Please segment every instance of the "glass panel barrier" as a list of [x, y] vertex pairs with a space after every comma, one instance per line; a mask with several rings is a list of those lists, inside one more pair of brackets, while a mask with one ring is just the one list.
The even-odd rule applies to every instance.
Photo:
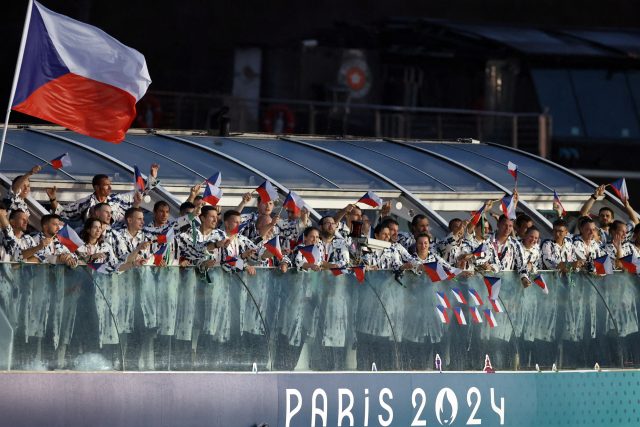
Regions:
[[[389, 271], [369, 271], [361, 284], [352, 273], [335, 276], [329, 272], [286, 272], [261, 267], [255, 276], [212, 268], [205, 274], [193, 268], [145, 267], [113, 275], [100, 274], [83, 265], [73, 270], [64, 266], [27, 264], [0, 264], [0, 316], [9, 322], [0, 322], [0, 337], [14, 337], [9, 361], [13, 370], [71, 369], [80, 370], [202, 370], [233, 371], [264, 370], [372, 370], [374, 363], [377, 370], [431, 370], [438, 354], [445, 370], [481, 370], [487, 353], [498, 370], [549, 368], [554, 364], [560, 369], [592, 369], [596, 362], [603, 367], [637, 367], [640, 363], [640, 346], [638, 322], [639, 276], [622, 273], [604, 276], [576, 273], [567, 276], [554, 272], [542, 272], [550, 293], [546, 294], [534, 284], [525, 290], [515, 272], [502, 272], [500, 294], [496, 305], [491, 303], [481, 274], [433, 283], [428, 276], [406, 272], [401, 276]], [[445, 324], [436, 313], [436, 305], [448, 303], [451, 308], [444, 308]], [[447, 298], [444, 303], [436, 292]]]

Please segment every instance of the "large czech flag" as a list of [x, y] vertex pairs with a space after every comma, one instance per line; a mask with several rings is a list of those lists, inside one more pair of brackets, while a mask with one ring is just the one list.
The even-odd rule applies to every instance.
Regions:
[[15, 95], [11, 106], [13, 110], [64, 126], [79, 133], [114, 143], [121, 142], [136, 116], [135, 104], [145, 93], [151, 82], [144, 56], [137, 51], [124, 45], [98, 28], [75, 20], [47, 9], [37, 2], [33, 1], [28, 21], [26, 42], [22, 58]]

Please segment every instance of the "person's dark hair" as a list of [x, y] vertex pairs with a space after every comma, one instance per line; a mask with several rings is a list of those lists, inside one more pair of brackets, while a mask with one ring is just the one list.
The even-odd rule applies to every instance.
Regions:
[[594, 222], [593, 219], [587, 216], [583, 216], [578, 219], [578, 229], [581, 230], [585, 224], [593, 223]]
[[378, 224], [374, 229], [374, 236], [377, 236], [382, 230], [386, 228], [388, 229], [388, 224], [386, 224], [380, 223], [382, 224]]
[[319, 233], [320, 233], [320, 231], [317, 227], [313, 226], [308, 226], [310, 227], [305, 228], [303, 232], [303, 236], [305, 237], [309, 237], [308, 236], [311, 232], [315, 230], [316, 231]]
[[48, 214], [41, 217], [41, 219], [40, 224], [41, 222], [41, 227], [43, 227], [53, 220], [57, 219], [61, 221], [61, 217], [59, 215], [53, 214]]
[[539, 229], [534, 225], [532, 226], [527, 229], [525, 234], [529, 234], [530, 232], [537, 231], [539, 232]]
[[108, 175], [104, 174], [96, 174], [92, 179], [92, 186], [94, 186], [94, 187], [100, 184], [100, 181], [104, 179], [108, 179], [109, 178]]
[[158, 201], [154, 204], [153, 211], [154, 213], [159, 209], [162, 207], [166, 207], [170, 209], [170, 205], [165, 201], [161, 200], [159, 201]]
[[416, 243], [417, 243], [420, 238], [428, 238], [431, 243], [431, 236], [429, 234], [425, 233], [420, 233], [415, 237]]
[[599, 208], [598, 214], [601, 214], [602, 212], [609, 211], [611, 214], [612, 218], [615, 218], [615, 214], [613, 210], [610, 208], [606, 206]]
[[640, 223], [639, 223], [637, 224], [636, 224], [633, 230], [634, 235], [635, 234], [640, 233]]
[[[213, 211], [217, 213], [218, 213], [217, 209], [213, 206], [209, 205], [206, 205], [201, 208], [200, 214], [199, 216], [204, 218], [209, 213], [207, 212]], [[226, 214], [225, 212], [225, 220], [227, 219]]]
[[[230, 218], [234, 216], [241, 216], [240, 212], [239, 212], [236, 210], [228, 210], [226, 211], [225, 212], [223, 218], [224, 221], [226, 221]], [[203, 209], [204, 211], [204, 208]]]
[[528, 222], [533, 222], [532, 218], [529, 216], [525, 214], [521, 214], [523, 215], [518, 216], [515, 221], [515, 224], [514, 224], [516, 228], [520, 228], [521, 227]]
[[194, 198], [194, 202], [197, 201], [202, 200], [203, 198], [203, 196], [201, 195], [199, 195]]
[[389, 225], [393, 224], [399, 227], [399, 225], [398, 221], [391, 217], [385, 217], [380, 224], [381, 225], [388, 227], [389, 227]]
[[503, 214], [498, 218], [497, 225], [498, 223], [498, 225], [506, 221], [509, 221], [510, 219], [509, 217]]
[[624, 227], [626, 230], [626, 225], [623, 221], [617, 220], [615, 220], [610, 224], [609, 229], [609, 233], [611, 233], [617, 231], [619, 227]]
[[179, 209], [181, 215], [185, 213], [188, 209], [195, 209], [195, 205], [192, 203], [187, 201], [181, 204]]
[[27, 213], [22, 210], [18, 209], [14, 209], [16, 210], [12, 210], [9, 215], [9, 219], [10, 221], [14, 219], [20, 214], [25, 214]]
[[143, 214], [144, 214], [144, 210], [142, 208], [138, 207], [132, 207], [128, 209], [127, 209], [124, 216], [125, 220], [131, 217], [134, 213], [139, 212]]
[[[101, 221], [95, 218], [89, 218], [84, 222], [83, 227], [80, 233], [79, 232], [79, 236], [85, 243], [89, 241], [88, 240], [90, 236], [90, 230], [94, 222], [98, 222], [102, 225]], [[103, 236], [101, 235], [98, 240], [99, 242], [101, 241]]]
[[563, 219], [558, 219], [553, 222], [553, 227], [563, 227], [568, 228], [567, 222]]
[[425, 219], [429, 219], [428, 218], [426, 215], [422, 214], [418, 214], [413, 217], [413, 218], [410, 225], [412, 231], [417, 226], [419, 222]]
[[93, 206], [94, 213], [95, 212], [101, 209], [106, 206], [111, 206], [107, 203], [103, 202], [99, 203]]
[[326, 219], [330, 218], [333, 219], [333, 216], [329, 215], [322, 216], [318, 223], [320, 227], [322, 227]]
[[448, 226], [449, 231], [452, 231], [453, 226], [457, 223], [461, 223], [463, 221], [459, 218], [454, 218], [449, 221]]
[[12, 181], [12, 188], [14, 184], [15, 185], [18, 180], [24, 177], [24, 175], [19, 175], [15, 177]]

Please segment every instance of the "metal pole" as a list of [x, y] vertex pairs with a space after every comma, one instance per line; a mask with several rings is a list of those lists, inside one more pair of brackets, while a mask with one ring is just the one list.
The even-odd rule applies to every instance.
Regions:
[[512, 120], [512, 147], [514, 148], [518, 148], [518, 117], [517, 115], [513, 115]]
[[8, 104], [0, 145], [0, 163], [1, 163], [8, 127], [9, 120], [12, 104], [14, 99], [20, 73], [22, 61], [26, 44], [27, 37], [33, 3], [33, 0], [29, 0], [19, 50], [18, 56], [15, 69], [14, 76]]

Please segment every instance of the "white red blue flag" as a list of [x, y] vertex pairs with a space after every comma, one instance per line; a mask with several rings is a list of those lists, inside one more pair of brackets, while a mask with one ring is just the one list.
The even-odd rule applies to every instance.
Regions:
[[375, 208], [379, 207], [383, 204], [383, 200], [372, 191], [368, 191], [355, 203], [363, 203], [372, 207]]
[[137, 51], [126, 46], [99, 29], [54, 12], [34, 1], [27, 19], [27, 36], [22, 58], [17, 71], [19, 77], [11, 109], [58, 124], [82, 134], [115, 143], [122, 141], [126, 132], [136, 117], [136, 103], [145, 93], [151, 82], [144, 56]]
[[444, 268], [442, 264], [436, 261], [432, 261], [434, 262], [423, 263], [423, 268], [424, 270], [430, 278], [433, 283], [437, 282], [450, 279], [448, 271]]
[[459, 325], [467, 325], [466, 319], [463, 312], [461, 307], [455, 307], [454, 309], [454, 313], [456, 318]]
[[452, 288], [452, 292], [457, 301], [462, 304], [467, 304], [467, 302], [462, 291], [458, 288]]
[[352, 271], [356, 277], [357, 281], [361, 283], [364, 282], [365, 278], [365, 268], [366, 267], [363, 265], [351, 267]]
[[640, 263], [638, 259], [633, 256], [633, 254], [620, 258], [620, 259], [623, 269], [627, 271], [632, 274], [638, 274], [638, 271], [640, 271]]
[[339, 276], [344, 274], [348, 274], [349, 272], [348, 268], [338, 267], [332, 267], [330, 270], [333, 275], [335, 276]]
[[266, 179], [256, 190], [260, 197], [260, 201], [264, 203], [278, 199], [278, 193], [275, 187]]
[[146, 183], [137, 165], [134, 165], [134, 189], [139, 192], [144, 192], [146, 187]]
[[447, 324], [449, 323], [449, 316], [446, 310], [446, 308], [441, 305], [437, 305], [436, 308], [436, 312], [441, 322]]
[[265, 248], [274, 256], [280, 261], [282, 261], [283, 257], [279, 237], [277, 234], [275, 237], [265, 243]]
[[474, 227], [479, 223], [482, 217], [485, 207], [484, 203], [481, 208], [479, 210], [471, 212], [472, 215], [470, 221], [471, 225]]
[[556, 191], [554, 189], [554, 196], [553, 200], [555, 204], [559, 207], [561, 211], [560, 216], [562, 217], [566, 216], [567, 212], [562, 204], [558, 195]]
[[51, 164], [54, 169], [60, 169], [64, 167], [68, 167], [72, 165], [71, 159], [69, 153], [65, 153], [61, 155], [50, 161]]
[[161, 265], [166, 253], [168, 246], [169, 245], [164, 244], [153, 254], [154, 260], [154, 264], [155, 266], [159, 266]]
[[508, 165], [508, 170], [509, 174], [513, 176], [516, 181], [517, 181], [518, 175], [518, 166], [514, 163], [510, 161], [509, 161], [507, 167]]
[[597, 274], [603, 275], [608, 274], [613, 274], [613, 265], [611, 259], [608, 255], [603, 255], [605, 256], [599, 257], [594, 259], [594, 266]]
[[57, 233], [57, 237], [60, 242], [61, 243], [68, 248], [70, 252], [75, 253], [79, 247], [84, 245], [84, 242], [73, 229], [66, 223]]
[[627, 188], [626, 181], [623, 177], [619, 179], [610, 184], [613, 190], [618, 197], [621, 201], [626, 202], [629, 198], [629, 196]]
[[244, 229], [248, 227], [250, 225], [250, 221], [248, 220], [238, 224], [231, 230], [227, 233], [231, 236], [234, 236], [242, 233]]
[[498, 325], [497, 324], [495, 317], [493, 313], [490, 309], [485, 309], [484, 312], [487, 322], [491, 328], [493, 328]]
[[498, 299], [490, 299], [490, 302], [495, 313], [503, 313], [504, 311], [504, 309]]
[[203, 201], [215, 207], [219, 202], [223, 194], [221, 188], [212, 184], [207, 180], [205, 183], [205, 190], [203, 194]]
[[170, 226], [169, 226], [165, 232], [157, 235], [156, 240], [157, 243], [161, 244], [165, 244], [173, 242], [175, 235], [174, 228]]
[[244, 262], [241, 258], [233, 256], [228, 256], [223, 260], [223, 264], [227, 265], [227, 266], [235, 268], [239, 270], [242, 270], [244, 266]]
[[300, 247], [300, 252], [307, 261], [308, 263], [313, 264], [317, 263], [321, 258], [321, 254], [319, 249], [317, 245], [309, 245]]
[[545, 280], [544, 280], [543, 276], [539, 274], [539, 275], [536, 276], [533, 281], [537, 285], [541, 288], [544, 294], [548, 294], [549, 292], [549, 290]]
[[303, 200], [295, 192], [291, 191], [286, 197], [283, 203], [284, 208], [293, 212], [297, 215], [299, 214], [301, 210], [304, 206]]
[[482, 257], [487, 250], [486, 244], [484, 243], [482, 243], [472, 251], [472, 254], [476, 257]]
[[104, 262], [103, 263], [93, 262], [89, 262], [88, 261], [87, 266], [98, 273], [103, 274], [108, 274], [110, 273], [108, 264]]
[[451, 305], [449, 300], [445, 293], [440, 291], [436, 291], [436, 295], [438, 299], [439, 303], [439, 305], [441, 305], [447, 308], [451, 308]]
[[469, 288], [469, 292], [470, 300], [473, 301], [474, 304], [478, 306], [483, 305], [483, 302], [478, 292], [473, 288]]
[[516, 204], [513, 195], [505, 195], [501, 200], [501, 208], [504, 215], [511, 219], [516, 219]]
[[479, 307], [473, 306], [471, 306], [470, 309], [470, 314], [472, 319], [474, 323], [482, 323], [482, 317], [478, 308]]
[[216, 172], [213, 174], [205, 181], [216, 187], [220, 187], [221, 183], [221, 172]]
[[498, 277], [484, 276], [484, 279], [483, 279], [488, 291], [489, 298], [494, 300], [498, 298], [501, 285], [501, 279]]

